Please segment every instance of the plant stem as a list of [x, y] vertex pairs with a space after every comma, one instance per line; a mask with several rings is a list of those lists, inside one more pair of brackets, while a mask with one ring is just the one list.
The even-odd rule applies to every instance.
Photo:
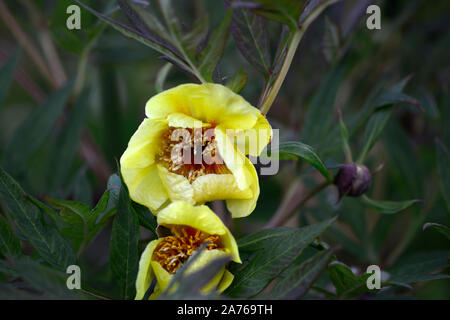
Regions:
[[308, 201], [318, 193], [327, 187], [332, 183], [328, 181], [326, 181], [321, 184], [317, 186], [312, 190], [291, 209], [287, 214], [280, 216], [275, 217], [264, 227], [265, 229], [280, 226], [287, 222], [287, 221], [295, 215], [298, 210], [299, 209]]
[[280, 71], [273, 85], [265, 96], [264, 102], [260, 108], [263, 115], [267, 114], [275, 99], [283, 83], [291, 64], [297, 48], [304, 33], [304, 29], [297, 29], [289, 44], [289, 47], [284, 60]]

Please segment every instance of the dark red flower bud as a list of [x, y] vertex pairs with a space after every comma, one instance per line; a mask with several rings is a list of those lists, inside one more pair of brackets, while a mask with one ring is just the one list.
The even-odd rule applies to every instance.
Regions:
[[358, 197], [365, 193], [371, 185], [371, 174], [369, 170], [366, 166], [359, 164], [354, 163], [350, 163], [341, 166], [334, 180], [334, 184], [338, 187], [339, 193], [339, 198], [344, 197], [342, 196]]

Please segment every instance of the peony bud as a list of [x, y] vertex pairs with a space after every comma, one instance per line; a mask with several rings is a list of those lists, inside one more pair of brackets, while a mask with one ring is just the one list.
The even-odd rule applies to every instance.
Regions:
[[342, 196], [359, 197], [367, 191], [371, 184], [371, 174], [367, 167], [363, 165], [354, 163], [350, 163], [341, 166], [335, 178], [334, 183], [338, 188], [339, 192], [339, 198], [342, 198]]

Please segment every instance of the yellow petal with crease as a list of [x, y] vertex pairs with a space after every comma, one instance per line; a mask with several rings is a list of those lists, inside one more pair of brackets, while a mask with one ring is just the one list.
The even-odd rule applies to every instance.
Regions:
[[253, 127], [258, 119], [259, 110], [248, 103], [245, 99], [228, 88], [219, 84], [208, 83], [204, 84], [184, 84], [160, 93], [149, 100], [146, 105], [146, 117], [154, 119], [166, 119], [170, 114], [177, 113], [181, 113], [206, 123], [213, 124], [222, 124], [226, 128], [233, 128], [248, 129]]
[[246, 179], [249, 181], [250, 188], [252, 191], [253, 195], [251, 199], [227, 199], [226, 202], [227, 209], [228, 209], [234, 218], [239, 218], [248, 216], [255, 209], [260, 192], [258, 176], [254, 166], [247, 157], [246, 159], [245, 168]]
[[234, 276], [232, 273], [225, 269], [224, 272], [223, 276], [218, 286], [218, 293], [221, 293], [227, 289], [231, 284], [234, 278]]
[[235, 177], [237, 185], [240, 190], [244, 190], [248, 188], [248, 182], [246, 178], [245, 171], [245, 166], [244, 168], [246, 158], [243, 154], [230, 139], [227, 135], [225, 130], [219, 126], [216, 127], [214, 132], [217, 143], [218, 150], [225, 164]]
[[121, 157], [120, 161], [121, 167], [130, 168], [143, 168], [147, 167], [155, 162], [155, 157], [158, 152], [160, 152], [162, 137], [163, 134], [168, 127], [167, 121], [161, 120], [145, 119], [140, 125], [129, 141], [127, 148]]
[[139, 264], [139, 268], [136, 281], [136, 295], [135, 300], [141, 300], [144, 296], [150, 285], [153, 279], [154, 275], [153, 270], [151, 266], [151, 260], [153, 252], [156, 247], [163, 239], [157, 239], [159, 240], [154, 240], [149, 243], [143, 252], [140, 259]]
[[157, 166], [155, 165], [151, 165], [144, 168], [129, 168], [125, 166], [120, 167], [123, 179], [129, 190], [130, 198], [135, 201], [150, 208], [154, 214], [167, 200], [169, 196], [160, 178]]
[[168, 114], [167, 119], [169, 126], [173, 127], [182, 128], [188, 128], [205, 127], [209, 127], [212, 125], [210, 124], [202, 121], [185, 114], [181, 113]]
[[203, 203], [220, 199], [250, 199], [253, 197], [253, 193], [250, 188], [243, 190], [239, 189], [233, 174], [209, 174], [208, 175], [200, 176], [191, 183], [194, 190], [194, 200], [198, 203]]
[[160, 178], [168, 194], [170, 199], [173, 201], [181, 200], [189, 202], [193, 204], [196, 202], [193, 200], [194, 194], [194, 190], [189, 182], [184, 176], [180, 175], [170, 172], [162, 165], [157, 165]]
[[159, 212], [157, 218], [158, 225], [184, 225], [189, 226], [210, 234], [220, 235], [224, 248], [225, 252], [231, 254], [233, 261], [240, 263], [241, 261], [239, 255], [237, 244], [232, 234], [219, 218], [208, 206], [204, 205], [195, 206], [183, 201], [177, 201], [170, 204]]

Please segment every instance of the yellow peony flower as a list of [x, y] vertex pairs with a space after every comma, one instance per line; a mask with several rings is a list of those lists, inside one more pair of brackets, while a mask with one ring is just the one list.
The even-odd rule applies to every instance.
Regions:
[[[155, 276], [157, 283], [150, 299], [155, 299], [167, 288], [173, 275], [184, 262], [205, 242], [209, 242], [206, 248], [186, 272], [189, 273], [200, 269], [216, 258], [230, 254], [234, 262], [241, 263], [237, 245], [234, 237], [214, 212], [205, 205], [195, 206], [183, 201], [175, 201], [160, 211], [157, 218], [158, 224], [171, 230], [172, 235], [167, 236], [150, 242], [142, 254], [139, 263], [139, 269], [136, 281], [136, 299], [142, 299]], [[205, 293], [216, 289], [219, 293], [226, 289], [232, 282], [234, 276], [224, 268], [201, 290]]]
[[[130, 140], [127, 148], [120, 160], [122, 176], [127, 185], [132, 199], [150, 208], [155, 215], [165, 204], [178, 200], [186, 201], [194, 205], [216, 200], [226, 200], [227, 207], [233, 217], [245, 217], [254, 210], [259, 194], [259, 184], [256, 170], [246, 155], [258, 156], [271, 139], [272, 129], [264, 116], [240, 96], [222, 85], [208, 83], [199, 85], [195, 84], [185, 84], [165, 91], [153, 97], [147, 102], [145, 110], [147, 118], [143, 121]], [[200, 162], [196, 161], [196, 156], [200, 156]], [[187, 158], [192, 163], [185, 163]]]

